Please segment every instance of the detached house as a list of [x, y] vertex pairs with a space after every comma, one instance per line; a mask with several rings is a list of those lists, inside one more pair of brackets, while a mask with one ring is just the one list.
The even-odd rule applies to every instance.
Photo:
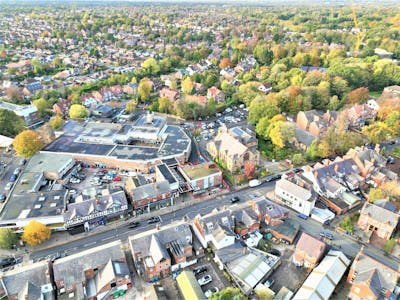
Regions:
[[344, 112], [346, 115], [346, 122], [348, 122], [348, 127], [353, 128], [359, 128], [363, 127], [366, 123], [366, 122], [375, 120], [377, 113], [377, 111], [371, 108], [366, 104], [355, 104]]
[[296, 123], [298, 127], [310, 133], [314, 136], [319, 136], [325, 132], [326, 132], [328, 128], [336, 122], [337, 113], [333, 111], [327, 111], [325, 114], [321, 112], [314, 110], [308, 111], [301, 111], [297, 114]]
[[367, 299], [376, 300], [397, 299], [397, 297], [394, 293], [400, 276], [399, 269], [399, 264], [396, 260], [387, 258], [375, 253], [369, 253], [363, 246], [356, 256], [351, 267], [347, 278], [347, 282], [352, 285], [350, 291], [347, 297], [351, 300], [358, 300]]
[[172, 271], [194, 263], [190, 260], [193, 254], [192, 249], [193, 237], [189, 225], [182, 223], [177, 225], [175, 224], [164, 228], [148, 231], [129, 237], [129, 242], [136, 268], [139, 274], [145, 274], [147, 281], [153, 281], [170, 274]]
[[208, 99], [212, 98], [218, 103], [226, 102], [225, 101], [225, 94], [220, 90], [214, 86], [207, 90], [207, 97]]
[[326, 248], [326, 244], [318, 239], [311, 236], [303, 232], [296, 246], [295, 252], [293, 255], [293, 261], [296, 266], [303, 266], [307, 268], [313, 268], [317, 265], [324, 254]]
[[164, 88], [160, 90], [160, 97], [166, 98], [173, 102], [178, 99], [179, 94], [180, 93], [176, 90], [169, 89], [165, 88]]
[[281, 206], [269, 199], [263, 198], [257, 201], [252, 201], [250, 204], [259, 221], [262, 221], [273, 226], [282, 223], [283, 220], [288, 219], [289, 215], [289, 210]]
[[371, 234], [375, 234], [379, 237], [383, 239], [389, 240], [392, 236], [397, 227], [399, 220], [399, 215], [395, 206], [391, 202], [384, 200], [378, 200], [373, 203], [366, 202], [361, 210], [359, 219], [357, 224], [359, 228], [366, 232], [370, 232]]

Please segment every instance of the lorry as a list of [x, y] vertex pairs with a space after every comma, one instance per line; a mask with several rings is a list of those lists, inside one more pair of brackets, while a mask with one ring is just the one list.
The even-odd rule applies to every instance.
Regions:
[[333, 219], [334, 219], [335, 215], [334, 213], [327, 209], [323, 209], [315, 207], [311, 210], [311, 218], [322, 224], [328, 225]]

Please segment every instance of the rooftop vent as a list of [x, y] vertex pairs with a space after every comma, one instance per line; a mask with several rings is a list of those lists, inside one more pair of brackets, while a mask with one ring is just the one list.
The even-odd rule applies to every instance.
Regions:
[[41, 202], [46, 200], [46, 197], [42, 196], [38, 198], [38, 202], [39, 200]]
[[40, 204], [36, 204], [34, 207], [34, 209], [39, 209], [43, 206]]

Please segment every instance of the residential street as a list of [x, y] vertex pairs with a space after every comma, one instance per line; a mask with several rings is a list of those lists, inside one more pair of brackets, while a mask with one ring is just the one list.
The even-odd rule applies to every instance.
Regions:
[[[126, 243], [128, 236], [148, 230], [156, 226], [156, 224], [148, 224], [143, 220], [140, 227], [133, 229], [129, 229], [127, 225], [118, 224], [119, 227], [103, 232], [97, 234], [93, 232], [80, 234], [72, 237], [65, 232], [59, 233], [55, 233], [52, 238], [53, 240], [57, 237], [58, 240], [66, 239], [72, 241], [65, 243], [61, 243], [53, 247], [35, 251], [30, 254], [30, 259], [35, 261], [46, 257], [49, 255], [53, 255], [58, 252], [64, 252], [68, 254], [76, 253], [86, 249], [117, 240], [121, 240]], [[194, 218], [197, 214], [207, 214], [216, 208], [228, 206], [234, 209], [239, 209], [247, 205], [246, 202], [260, 196], [273, 191], [275, 182], [268, 182], [256, 188], [248, 188], [228, 195], [218, 196], [214, 199], [203, 201], [176, 211], [172, 213], [163, 214], [160, 210], [160, 215], [162, 220], [161, 226], [182, 220], [187, 215], [189, 221]], [[297, 213], [291, 210], [290, 217], [300, 223], [302, 230], [314, 236], [318, 237], [321, 230], [328, 231], [335, 236], [335, 240], [326, 242], [340, 248], [343, 252], [352, 257], [357, 253], [361, 245], [351, 239], [347, 235], [336, 233], [332, 227], [324, 228], [318, 223], [312, 219], [304, 220], [297, 217]], [[231, 205], [230, 200], [233, 196], [238, 196], [242, 200], [237, 204]]]

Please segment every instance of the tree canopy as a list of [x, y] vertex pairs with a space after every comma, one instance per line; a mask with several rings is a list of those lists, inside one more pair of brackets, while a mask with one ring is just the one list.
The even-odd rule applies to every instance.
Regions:
[[89, 112], [87, 108], [80, 104], [72, 104], [69, 111], [69, 116], [72, 118], [85, 118], [89, 116]]
[[0, 229], [0, 248], [3, 249], [12, 249], [13, 246], [16, 245], [16, 244], [18, 240], [17, 236], [13, 230], [8, 228], [4, 228]]
[[39, 134], [34, 131], [30, 130], [24, 130], [15, 137], [13, 144], [15, 150], [18, 156], [25, 157], [23, 158], [28, 158], [35, 154], [38, 151], [43, 147], [43, 143]]
[[51, 235], [51, 233], [50, 229], [40, 222], [33, 220], [28, 223], [28, 224], [24, 229], [23, 235], [22, 236], [22, 240], [30, 245], [34, 247], [49, 239]]
[[16, 115], [13, 111], [2, 109], [0, 109], [0, 134], [11, 137], [9, 136], [14, 136], [24, 130], [25, 126], [25, 121], [20, 117]]

